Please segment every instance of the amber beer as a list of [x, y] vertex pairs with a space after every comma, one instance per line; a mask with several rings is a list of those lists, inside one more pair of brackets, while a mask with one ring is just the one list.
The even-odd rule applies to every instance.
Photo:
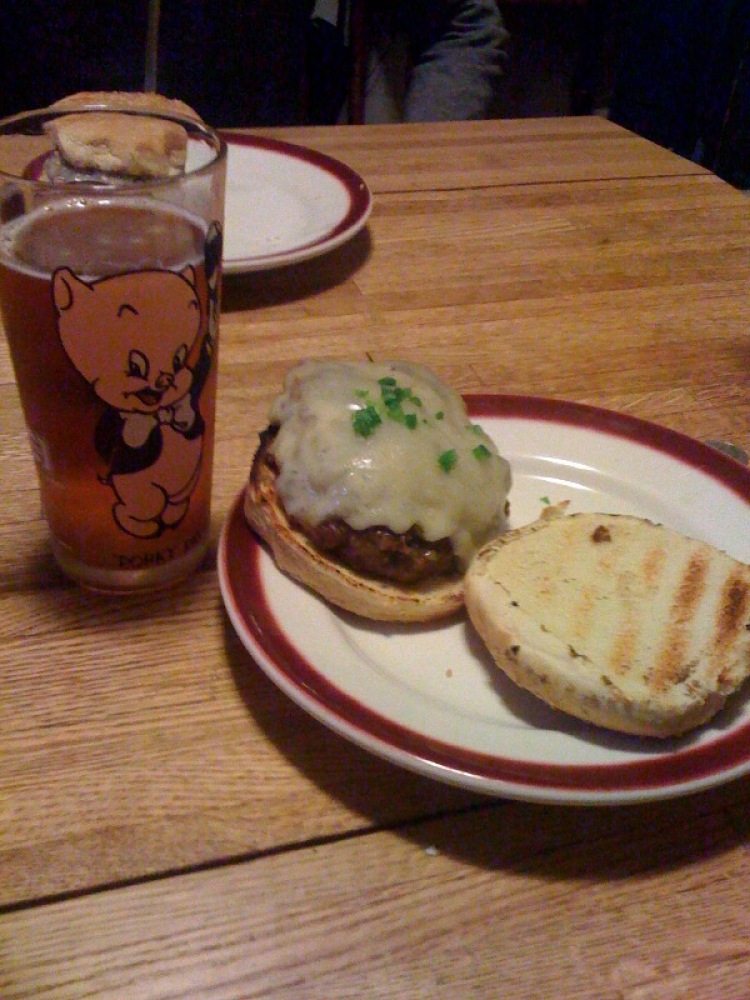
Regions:
[[217, 364], [218, 268], [218, 228], [168, 203], [135, 197], [92, 201], [69, 199], [39, 208], [5, 225], [0, 232], [0, 304], [38, 474], [55, 556], [65, 572], [86, 586], [115, 591], [161, 586], [187, 573], [200, 562], [208, 544]]

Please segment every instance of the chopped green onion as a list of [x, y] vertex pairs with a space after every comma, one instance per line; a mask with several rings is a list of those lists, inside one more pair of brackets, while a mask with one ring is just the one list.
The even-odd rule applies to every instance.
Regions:
[[436, 420], [443, 420], [444, 418], [444, 413], [442, 410], [436, 412], [435, 417]]
[[386, 408], [386, 416], [395, 422], [403, 425], [412, 430], [416, 429], [418, 422], [417, 415], [412, 413], [405, 413], [402, 408], [398, 407]]
[[377, 426], [382, 422], [379, 414], [373, 405], [369, 404], [355, 412], [352, 419], [353, 428], [355, 433], [363, 437], [369, 437]]
[[355, 412], [352, 419], [354, 431], [361, 436], [368, 437], [382, 421], [383, 415], [411, 430], [417, 429], [418, 423], [417, 414], [404, 411], [404, 403], [407, 402], [416, 407], [422, 407], [422, 400], [412, 393], [411, 388], [399, 386], [396, 377], [388, 376], [378, 380], [381, 399], [376, 402], [369, 402], [370, 392], [367, 388], [354, 390], [355, 398], [368, 400], [367, 405]]
[[455, 449], [450, 449], [441, 453], [438, 458], [438, 462], [443, 470], [447, 473], [451, 471], [458, 461], [458, 456]]
[[476, 459], [481, 460], [486, 460], [492, 456], [492, 452], [484, 444], [480, 444], [472, 450], [472, 453]]
[[406, 426], [410, 429], [415, 429], [417, 425], [416, 415], [406, 413], [403, 406], [404, 402], [410, 402], [414, 405], [421, 406], [421, 401], [414, 396], [410, 388], [399, 386], [395, 378], [389, 377], [378, 380], [382, 401], [387, 417]]
[[382, 389], [381, 392], [383, 402], [387, 409], [391, 410], [395, 410], [400, 408], [404, 399], [403, 390], [397, 389]]

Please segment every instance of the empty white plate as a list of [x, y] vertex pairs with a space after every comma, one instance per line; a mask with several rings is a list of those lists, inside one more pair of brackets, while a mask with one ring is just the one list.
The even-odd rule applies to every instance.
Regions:
[[333, 158], [314, 150], [266, 137], [227, 135], [228, 153], [224, 240], [224, 272], [231, 274], [283, 266], [323, 254], [347, 241], [365, 225], [372, 208], [372, 198], [367, 184], [353, 169]]

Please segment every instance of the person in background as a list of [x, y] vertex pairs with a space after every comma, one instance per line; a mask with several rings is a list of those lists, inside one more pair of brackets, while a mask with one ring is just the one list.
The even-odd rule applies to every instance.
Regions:
[[[210, 123], [225, 127], [333, 123], [346, 96], [349, 62], [346, 34], [340, 25], [325, 36], [314, 16], [315, 0], [160, 0], [158, 91], [186, 101]], [[66, 94], [81, 90], [143, 90], [149, 0], [124, 0], [102, 4], [82, 3], [78, 0], [29, 0], [4, 6], [0, 36], [0, 116], [46, 105]], [[502, 71], [506, 36], [495, 0], [412, 0], [408, 4], [385, 0], [368, 6], [382, 28], [406, 33], [413, 65], [404, 110], [406, 121], [491, 116]]]
[[389, 21], [391, 30], [402, 31], [407, 39], [411, 66], [405, 91], [402, 114], [405, 121], [467, 120], [493, 117], [497, 109], [500, 87], [505, 65], [508, 36], [495, 0], [413, 0], [405, 3], [380, 4], [384, 20]]

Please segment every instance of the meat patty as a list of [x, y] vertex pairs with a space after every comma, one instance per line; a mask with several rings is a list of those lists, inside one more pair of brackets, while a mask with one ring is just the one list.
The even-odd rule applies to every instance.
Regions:
[[[443, 538], [432, 542], [424, 539], [417, 526], [413, 526], [403, 533], [397, 533], [385, 526], [374, 526], [359, 530], [353, 528], [340, 518], [328, 519], [316, 525], [307, 524], [295, 518], [289, 518], [295, 529], [301, 531], [318, 550], [360, 573], [397, 583], [412, 584], [436, 578], [451, 577], [460, 574], [460, 567], [449, 538]], [[260, 434], [261, 442], [256, 462], [263, 463], [277, 473], [278, 469], [270, 448], [278, 429], [270, 426]]]

